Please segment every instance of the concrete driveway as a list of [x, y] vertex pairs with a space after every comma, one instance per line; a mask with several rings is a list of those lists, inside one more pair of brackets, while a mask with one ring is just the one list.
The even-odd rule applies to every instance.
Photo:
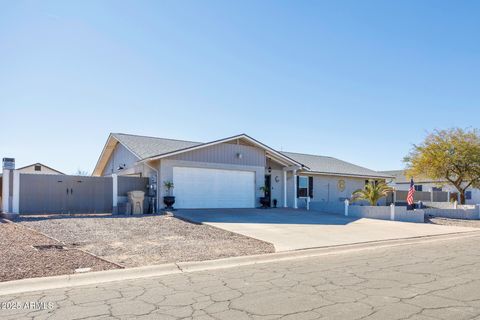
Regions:
[[272, 243], [277, 251], [285, 251], [319, 247], [332, 246], [384, 240], [400, 239], [454, 233], [480, 231], [474, 228], [415, 223], [397, 222], [363, 218], [359, 219], [310, 211], [286, 209], [199, 209], [197, 210], [179, 210], [174, 212], [175, 216], [197, 223], [207, 224], [216, 227]]

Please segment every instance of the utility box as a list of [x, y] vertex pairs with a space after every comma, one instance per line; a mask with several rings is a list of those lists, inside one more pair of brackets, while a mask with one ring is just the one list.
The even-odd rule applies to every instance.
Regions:
[[131, 213], [134, 214], [142, 214], [144, 213], [143, 208], [145, 193], [144, 191], [130, 191], [132, 192], [128, 192], [128, 201], [131, 207]]

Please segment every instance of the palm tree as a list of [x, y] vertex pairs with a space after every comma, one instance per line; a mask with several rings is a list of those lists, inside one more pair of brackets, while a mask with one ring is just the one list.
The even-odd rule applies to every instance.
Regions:
[[377, 181], [369, 181], [369, 183], [365, 185], [365, 189], [359, 189], [353, 192], [352, 197], [352, 202], [363, 200], [368, 201], [372, 206], [376, 206], [378, 202], [381, 198], [385, 197], [394, 190], [390, 187], [384, 182], [382, 181], [375, 182]]

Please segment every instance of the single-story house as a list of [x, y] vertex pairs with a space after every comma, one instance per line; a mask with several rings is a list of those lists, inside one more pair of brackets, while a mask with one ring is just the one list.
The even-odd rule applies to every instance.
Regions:
[[21, 173], [36, 174], [49, 174], [64, 175], [64, 173], [60, 171], [48, 166], [41, 163], [36, 163], [29, 165], [17, 169], [15, 169]]
[[[450, 198], [460, 201], [458, 190], [447, 180], [436, 180], [424, 177], [413, 177], [415, 190], [418, 191], [428, 192], [437, 191], [450, 192]], [[406, 175], [405, 170], [391, 170], [389, 171], [379, 171], [383, 173], [394, 177], [394, 179], [387, 182], [398, 191], [405, 191], [409, 190], [411, 177]], [[480, 204], [480, 189], [470, 187], [465, 191], [466, 204]]]
[[313, 201], [333, 202], [342, 201], [350, 197], [353, 191], [364, 187], [366, 181], [392, 179], [390, 175], [372, 170], [330, 157], [278, 151], [245, 134], [239, 135], [205, 143], [116, 133], [112, 133], [105, 144], [92, 175], [96, 176], [127, 175], [148, 177], [150, 181], [151, 195], [156, 194], [158, 203], [163, 203], [162, 197], [167, 193], [163, 183], [168, 180], [174, 183], [173, 194], [176, 198], [175, 208], [250, 208], [259, 206], [259, 199], [264, 195], [260, 187], [265, 186], [272, 206], [297, 208], [304, 206], [308, 197]]

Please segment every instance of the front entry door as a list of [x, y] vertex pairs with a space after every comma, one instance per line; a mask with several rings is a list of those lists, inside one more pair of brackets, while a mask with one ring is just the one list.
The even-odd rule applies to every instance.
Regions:
[[270, 200], [269, 201], [267, 205], [269, 207], [271, 207], [271, 175], [265, 175], [265, 185], [266, 189], [265, 196], [266, 197]]

